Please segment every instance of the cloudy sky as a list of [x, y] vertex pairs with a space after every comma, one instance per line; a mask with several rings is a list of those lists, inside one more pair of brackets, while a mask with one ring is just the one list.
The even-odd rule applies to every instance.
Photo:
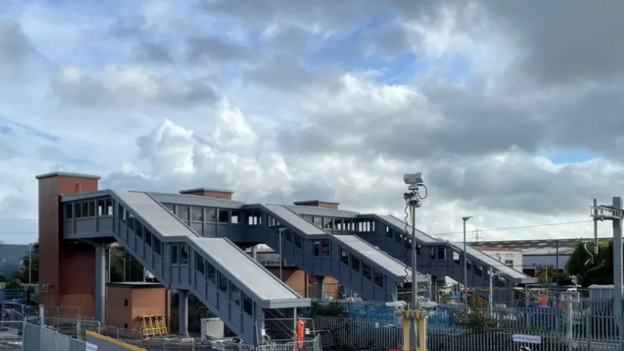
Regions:
[[[594, 196], [606, 203], [624, 189], [624, 127], [624, 1], [376, 0], [307, 1], [287, 0], [237, 1], [110, 1], [2, 0], [0, 10], [0, 240], [17, 244], [36, 239], [36, 174], [58, 170], [101, 174], [103, 188], [170, 191], [201, 186], [233, 189], [236, 198], [249, 202], [290, 203], [297, 200], [320, 199], [339, 201], [342, 207], [360, 211], [401, 214], [404, 172], [422, 171], [430, 191], [419, 216], [419, 227], [448, 240], [458, 240], [462, 216], [474, 215], [468, 230], [482, 229], [481, 239], [512, 239], [558, 237], [587, 237], [593, 234], [587, 208]], [[606, 222], [599, 227], [606, 236], [611, 228]], [[491, 229], [530, 226], [514, 230]], [[548, 226], [533, 225], [574, 222]]]

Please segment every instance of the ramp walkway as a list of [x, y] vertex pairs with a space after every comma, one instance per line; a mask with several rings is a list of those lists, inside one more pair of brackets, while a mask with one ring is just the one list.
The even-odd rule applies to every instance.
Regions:
[[234, 332], [246, 343], [257, 344], [261, 342], [265, 310], [302, 307], [310, 306], [310, 300], [302, 297], [226, 238], [201, 238], [161, 204], [145, 193], [135, 192], [117, 192], [108, 190], [104, 192], [111, 196], [115, 203], [112, 233], [115, 239], [163, 284], [170, 288], [191, 292], [200, 300]]

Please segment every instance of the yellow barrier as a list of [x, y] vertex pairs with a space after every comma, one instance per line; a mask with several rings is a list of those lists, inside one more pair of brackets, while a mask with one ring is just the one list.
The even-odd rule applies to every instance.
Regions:
[[137, 351], [146, 351], [148, 350], [126, 343], [119, 340], [115, 339], [105, 336], [99, 334], [91, 331], [86, 331], [86, 335], [89, 336], [93, 337], [100, 340], [111, 343], [126, 349], [128, 350]]
[[136, 325], [143, 336], [147, 337], [154, 336], [160, 336], [167, 335], [168, 333], [165, 315], [144, 315], [136, 317], [140, 320]]

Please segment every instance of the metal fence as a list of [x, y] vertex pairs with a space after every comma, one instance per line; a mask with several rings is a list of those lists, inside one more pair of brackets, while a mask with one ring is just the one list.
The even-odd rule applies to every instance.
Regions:
[[85, 341], [79, 340], [63, 334], [55, 330], [28, 323], [24, 324], [22, 347], [24, 351], [86, 351], [86, 345]]
[[[439, 306], [429, 319], [427, 341], [429, 351], [441, 350], [466, 351], [478, 350], [517, 351], [522, 349], [550, 351], [577, 350], [622, 350], [618, 323], [624, 325], [624, 319], [617, 320], [612, 313], [612, 301], [583, 299], [572, 301], [565, 301], [552, 307], [530, 307], [514, 308], [506, 307], [482, 308], [454, 305]], [[344, 348], [372, 350], [387, 350], [401, 347], [403, 340], [402, 330], [392, 310], [383, 303], [372, 303], [368, 302], [350, 303], [333, 301], [328, 303], [318, 303], [306, 312], [313, 318], [316, 332], [320, 333], [323, 345]]]

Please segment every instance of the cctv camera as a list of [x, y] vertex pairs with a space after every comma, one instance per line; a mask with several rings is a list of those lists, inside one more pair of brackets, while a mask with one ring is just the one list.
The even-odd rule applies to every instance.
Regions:
[[396, 312], [402, 312], [407, 307], [407, 303], [404, 301], [393, 301], [391, 302], [386, 302], [386, 306], [392, 309]]
[[418, 173], [409, 173], [404, 175], [404, 180], [405, 184], [410, 185], [420, 185], [424, 183], [421, 172], [416, 172]]
[[433, 311], [437, 308], [438, 304], [437, 303], [433, 301], [428, 300], [421, 303], [421, 307], [428, 310]]

